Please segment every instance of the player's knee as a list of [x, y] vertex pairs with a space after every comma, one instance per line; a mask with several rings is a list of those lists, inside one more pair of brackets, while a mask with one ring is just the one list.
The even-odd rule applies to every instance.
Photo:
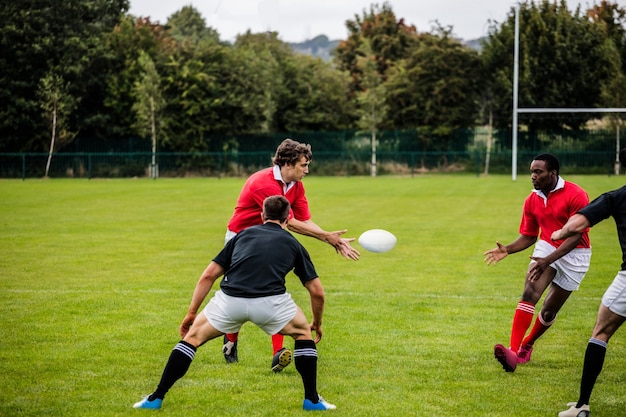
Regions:
[[541, 293], [539, 293], [531, 288], [526, 288], [523, 293], [522, 296], [521, 300], [525, 302], [530, 303], [534, 305], [536, 304], [541, 296]]
[[546, 324], [552, 324], [556, 317], [557, 311], [555, 311], [548, 309], [549, 310], [542, 311], [541, 314], [541, 318], [543, 323]]

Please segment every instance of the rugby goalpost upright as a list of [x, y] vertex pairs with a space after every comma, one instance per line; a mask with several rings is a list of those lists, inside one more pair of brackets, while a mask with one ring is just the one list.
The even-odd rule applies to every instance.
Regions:
[[[518, 125], [518, 114], [521, 113], [626, 113], [626, 108], [518, 108], [519, 58], [519, 11], [520, 5], [518, 0], [515, 7], [514, 49], [513, 101], [512, 136], [512, 180], [516, 182], [517, 176], [517, 159]], [[620, 150], [619, 127], [617, 123], [616, 142], [616, 176], [618, 172], [619, 165], [618, 156]]]

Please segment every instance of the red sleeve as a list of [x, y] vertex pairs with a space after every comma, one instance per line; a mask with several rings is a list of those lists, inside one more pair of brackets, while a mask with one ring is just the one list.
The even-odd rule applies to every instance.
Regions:
[[536, 218], [533, 213], [533, 205], [539, 197], [536, 196], [535, 193], [531, 193], [526, 199], [524, 204], [522, 218], [519, 230], [519, 234], [526, 236], [538, 236], [540, 228]]
[[585, 207], [589, 204], [589, 199], [587, 194], [582, 188], [578, 187], [579, 191], [572, 199], [572, 206], [568, 218], [575, 214], [581, 209]]
[[273, 175], [271, 169], [267, 169], [258, 172], [249, 177], [242, 189], [238, 198], [234, 212], [228, 224], [228, 229], [238, 234], [242, 230], [254, 225], [258, 225], [263, 223], [261, 216], [263, 204], [266, 197], [282, 194], [282, 189], [278, 183], [273, 179]]
[[311, 219], [311, 215], [307, 199], [306, 199], [304, 187], [301, 182], [298, 182], [292, 189], [287, 192], [287, 197], [290, 202], [293, 216], [296, 220], [302, 221], [306, 221]]

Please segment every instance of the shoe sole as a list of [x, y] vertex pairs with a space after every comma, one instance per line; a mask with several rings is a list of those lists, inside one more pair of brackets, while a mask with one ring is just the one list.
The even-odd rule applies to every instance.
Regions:
[[278, 362], [278, 363], [272, 367], [272, 371], [277, 372], [279, 372], [291, 363], [292, 359], [292, 352], [289, 350], [285, 350], [279, 355]]
[[506, 349], [504, 346], [500, 345], [496, 345], [494, 348], [494, 357], [499, 361], [503, 368], [506, 372], [514, 372], [516, 367], [511, 365], [507, 362]]

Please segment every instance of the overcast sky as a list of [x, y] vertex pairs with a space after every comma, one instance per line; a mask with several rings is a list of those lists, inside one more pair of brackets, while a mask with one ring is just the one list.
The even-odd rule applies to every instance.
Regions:
[[[331, 40], [347, 38], [346, 20], [354, 20], [355, 15], [363, 16], [363, 10], [369, 10], [372, 4], [382, 5], [385, 1], [357, 0], [157, 0], [130, 0], [130, 13], [136, 16], [150, 17], [153, 22], [165, 23], [170, 15], [186, 5], [191, 5], [201, 13], [207, 24], [217, 30], [222, 40], [234, 40], [235, 36], [249, 29], [253, 32], [260, 32], [269, 30], [278, 32], [280, 39], [286, 42], [301, 42], [321, 34], [327, 35]], [[435, 20], [445, 27], [452, 26], [454, 35], [467, 40], [475, 39], [486, 35], [489, 21], [503, 22], [516, 1], [506, 0], [390, 0], [388, 2], [397, 18], [404, 18], [406, 23], [415, 25], [419, 32], [430, 31]], [[567, 0], [568, 7], [573, 10], [580, 4], [583, 10], [599, 0]], [[617, 0], [618, 4], [626, 4], [626, 0]]]

